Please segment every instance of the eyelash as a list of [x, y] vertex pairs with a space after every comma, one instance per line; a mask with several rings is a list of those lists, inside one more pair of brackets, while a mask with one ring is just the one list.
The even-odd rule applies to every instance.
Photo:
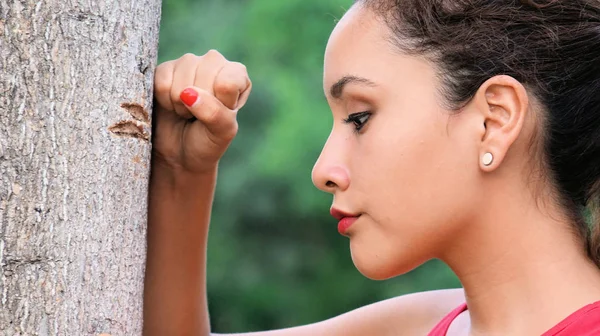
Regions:
[[349, 115], [348, 118], [342, 121], [346, 124], [354, 123], [356, 132], [359, 132], [365, 125], [369, 119], [371, 115], [371, 113], [367, 111], [363, 112], [355, 113]]

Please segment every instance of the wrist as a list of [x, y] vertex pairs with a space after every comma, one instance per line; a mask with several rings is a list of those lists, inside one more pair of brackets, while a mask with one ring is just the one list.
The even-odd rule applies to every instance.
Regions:
[[218, 168], [218, 164], [216, 163], [200, 171], [191, 171], [182, 167], [174, 165], [158, 160], [152, 160], [151, 165], [150, 181], [151, 185], [159, 185], [170, 189], [183, 190], [197, 190], [206, 189], [206, 187], [214, 188], [214, 182], [216, 179]]

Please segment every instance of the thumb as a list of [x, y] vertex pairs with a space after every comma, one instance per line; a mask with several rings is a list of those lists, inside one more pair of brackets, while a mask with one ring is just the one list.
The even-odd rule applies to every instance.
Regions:
[[197, 87], [192, 86], [183, 90], [180, 96], [181, 100], [193, 116], [202, 124], [206, 127], [209, 132], [218, 137], [228, 138], [224, 140], [229, 140], [234, 137], [237, 130], [236, 112], [231, 110], [225, 106], [214, 96], [210, 93]]

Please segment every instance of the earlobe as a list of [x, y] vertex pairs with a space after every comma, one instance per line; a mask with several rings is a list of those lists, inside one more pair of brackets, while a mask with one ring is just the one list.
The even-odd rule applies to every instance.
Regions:
[[509, 76], [502, 75], [493, 77], [484, 83], [480, 88], [477, 94], [480, 102], [478, 105], [484, 121], [484, 133], [481, 140], [480, 149], [480, 156], [481, 168], [486, 171], [492, 171], [498, 167], [506, 157], [508, 151], [522, 132], [523, 126], [528, 110], [529, 103], [526, 89], [520, 82]]

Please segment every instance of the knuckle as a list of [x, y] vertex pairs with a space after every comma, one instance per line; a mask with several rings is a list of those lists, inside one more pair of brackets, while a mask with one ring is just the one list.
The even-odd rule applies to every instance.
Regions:
[[169, 92], [170, 90], [170, 85], [169, 81], [165, 78], [164, 77], [162, 78], [157, 77], [155, 80], [154, 86], [154, 90], [159, 94]]
[[156, 81], [154, 87], [155, 94], [158, 96], [166, 97], [170, 97], [171, 86], [169, 82], [165, 81]]
[[231, 140], [235, 137], [238, 132], [239, 128], [239, 124], [238, 124], [237, 120], [234, 120], [234, 122], [232, 124], [229, 135], [230, 135], [229, 140]]
[[243, 63], [237, 62], [231, 62], [231, 65], [238, 69], [245, 74], [247, 74], [247, 68]]
[[205, 56], [210, 57], [223, 57], [221, 53], [215, 49], [209, 49], [205, 55]]
[[210, 49], [203, 57], [203, 59], [207, 60], [210, 62], [222, 62], [226, 61], [225, 57], [219, 52], [217, 50], [213, 49]]
[[174, 87], [170, 86], [168, 94], [170, 95], [170, 99], [171, 99], [173, 103], [178, 104], [182, 104], [181, 101], [180, 96], [180, 92], [176, 92]]
[[196, 58], [197, 56], [195, 54], [191, 53], [187, 52], [189, 53], [185, 53], [181, 58]]
[[238, 121], [234, 121], [231, 126], [227, 129], [227, 131], [223, 133], [222, 138], [226, 141], [228, 142], [234, 139], [238, 132], [239, 126], [237, 122]]
[[229, 79], [219, 79], [215, 81], [214, 86], [214, 91], [216, 92], [228, 94], [237, 93], [239, 90], [237, 83]]
[[166, 62], [161, 64], [156, 68], [154, 78], [154, 82], [155, 90], [160, 93], [170, 90], [171, 83], [172, 77], [172, 62]]
[[182, 56], [181, 56], [179, 60], [185, 62], [192, 61], [198, 58], [195, 54], [191, 53], [187, 53]]
[[236, 62], [234, 62], [228, 65], [230, 74], [231, 73], [236, 75], [235, 76], [244, 80], [249, 80], [249, 77], [246, 66], [244, 64]]

